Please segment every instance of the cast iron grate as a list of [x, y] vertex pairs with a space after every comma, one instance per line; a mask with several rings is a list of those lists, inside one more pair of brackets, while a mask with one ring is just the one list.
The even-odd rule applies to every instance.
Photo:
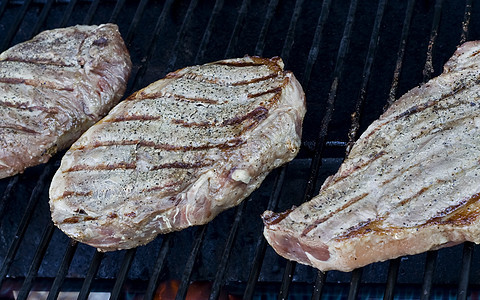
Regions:
[[248, 54], [283, 57], [286, 67], [296, 74], [305, 89], [308, 107], [301, 152], [295, 160], [272, 173], [261, 187], [239, 206], [222, 214], [209, 224], [159, 237], [149, 245], [130, 250], [104, 254], [67, 238], [51, 224], [48, 211], [48, 186], [61, 158], [61, 153], [44, 165], [28, 169], [24, 174], [0, 180], [0, 291], [0, 297], [26, 299], [32, 291], [47, 291], [48, 299], [56, 299], [66, 292], [75, 291], [77, 299], [87, 299], [91, 293], [105, 292], [112, 299], [142, 296], [146, 299], [158, 298], [169, 286], [177, 290], [176, 299], [185, 299], [194, 282], [203, 282], [210, 299], [221, 299], [226, 293], [244, 299], [415, 298], [426, 299], [456, 297], [460, 299], [479, 294], [480, 264], [472, 243], [375, 264], [348, 273], [322, 272], [284, 260], [275, 254], [263, 238], [259, 215], [266, 209], [279, 211], [309, 200], [326, 177], [334, 173], [357, 137], [386, 107], [407, 90], [439, 74], [444, 63], [460, 43], [479, 38], [479, 9], [472, 0], [458, 1], [449, 0], [367, 1], [291, 1], [269, 0], [216, 1], [130, 0], [0, 1], [0, 50], [30, 38], [42, 30], [78, 24], [117, 23], [131, 53], [134, 66], [126, 95], [162, 77], [168, 72], [184, 66]]

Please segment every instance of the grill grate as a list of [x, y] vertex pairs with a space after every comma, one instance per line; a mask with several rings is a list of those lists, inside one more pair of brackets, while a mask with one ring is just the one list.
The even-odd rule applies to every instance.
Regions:
[[[31, 168], [23, 174], [0, 180], [0, 260], [0, 298], [12, 298], [14, 289], [20, 299], [27, 299], [31, 291], [48, 290], [48, 299], [57, 299], [64, 291], [77, 291], [79, 299], [87, 299], [92, 292], [108, 292], [111, 299], [121, 299], [142, 294], [146, 300], [156, 298], [159, 288], [179, 279], [177, 299], [185, 299], [193, 281], [208, 281], [209, 299], [219, 299], [224, 291], [243, 299], [279, 299], [378, 298], [391, 299], [406, 291], [412, 291], [413, 298], [432, 299], [440, 295], [455, 295], [459, 299], [466, 299], [473, 291], [480, 292], [480, 266], [472, 243], [375, 264], [348, 273], [332, 272], [325, 273], [279, 258], [263, 239], [259, 214], [266, 209], [278, 211], [311, 199], [324, 179], [335, 171], [359, 134], [402, 93], [440, 73], [441, 67], [454, 51], [455, 46], [469, 39], [478, 39], [480, 33], [475, 27], [480, 12], [472, 0], [400, 1], [379, 0], [371, 3], [325, 0], [321, 3], [301, 0], [291, 1], [266, 0], [214, 1], [128, 0], [0, 1], [0, 49], [4, 50], [12, 45], [32, 37], [42, 30], [77, 24], [118, 23], [132, 56], [134, 65], [126, 96], [180, 67], [251, 53], [257, 55], [281, 55], [288, 70], [293, 70], [306, 91], [308, 107], [301, 151], [297, 159], [273, 172], [261, 187], [239, 206], [221, 214], [212, 223], [159, 237], [149, 245], [135, 249], [105, 254], [66, 238], [50, 221], [48, 211], [48, 185], [61, 160], [61, 153], [44, 165]], [[451, 263], [454, 256], [459, 264]]]

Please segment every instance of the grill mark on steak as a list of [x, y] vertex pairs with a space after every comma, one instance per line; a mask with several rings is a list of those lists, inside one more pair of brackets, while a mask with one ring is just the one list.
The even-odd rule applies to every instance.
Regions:
[[160, 144], [152, 142], [137, 140], [110, 141], [94, 142], [88, 145], [83, 145], [76, 147], [70, 148], [73, 150], [87, 150], [105, 146], [128, 145], [136, 145], [146, 147], [150, 147], [156, 149], [160, 149], [170, 151], [179, 151], [202, 150], [210, 149], [214, 148], [225, 149], [235, 148], [243, 144], [245, 142], [240, 138], [235, 138], [220, 144], [207, 144], [196, 146], [182, 146], [167, 144]]
[[135, 163], [131, 163], [121, 162], [121, 163], [112, 164], [108, 164], [86, 165], [77, 165], [73, 166], [68, 169], [62, 171], [63, 173], [67, 173], [79, 171], [90, 170], [106, 170], [129, 169], [133, 169], [137, 168]]
[[334, 184], [340, 181], [354, 173], [354, 172], [364, 168], [365, 167], [369, 165], [374, 161], [380, 158], [384, 155], [386, 154], [386, 152], [382, 150], [374, 155], [372, 155], [370, 160], [365, 161], [360, 164], [356, 165], [352, 168], [349, 170], [344, 171], [340, 176], [335, 176], [331, 182], [331, 184]]
[[33, 106], [29, 106], [25, 103], [15, 103], [7, 101], [1, 101], [0, 99], [0, 106], [12, 108], [20, 110], [37, 111], [41, 111], [52, 114], [56, 114], [59, 113], [59, 109], [56, 107]]
[[62, 224], [72, 224], [80, 222], [89, 221], [91, 221], [99, 219], [98, 217], [84, 216], [72, 216], [74, 217], [70, 217], [63, 220], [64, 221], [59, 223]]
[[174, 162], [172, 163], [167, 163], [158, 165], [153, 167], [149, 169], [153, 171], [155, 170], [166, 169], [172, 168], [179, 169], [196, 169], [209, 166], [212, 165], [212, 162], [207, 163], [197, 162], [190, 163], [182, 162]]
[[208, 104], [219, 104], [218, 100], [211, 99], [205, 98], [191, 98], [175, 94], [170, 95], [165, 93], [163, 91], [159, 93], [145, 94], [138, 95], [137, 97], [130, 97], [126, 99], [126, 101], [130, 101], [135, 100], [139, 101], [146, 100], [158, 99], [164, 97], [172, 97], [176, 100], [180, 101], [193, 102], [198, 102]]
[[[453, 88], [450, 92], [443, 95], [437, 99], [431, 100], [426, 101], [426, 102], [419, 105], [415, 105], [406, 110], [390, 119], [380, 124], [373, 130], [367, 135], [365, 136], [366, 140], [379, 130], [379, 129], [388, 124], [401, 119], [423, 111], [434, 106], [439, 103], [439, 102], [456, 95], [457, 93], [466, 89], [467, 88], [471, 87], [472, 83], [470, 84], [466, 84], [462, 82], [461, 84]], [[453, 107], [471, 102], [462, 102], [458, 101]], [[441, 110], [443, 107], [438, 107], [437, 109]], [[477, 84], [478, 82], [476, 81], [472, 84]], [[449, 108], [444, 109], [451, 109], [451, 107], [447, 107]]]
[[248, 119], [251, 119], [257, 122], [258, 122], [266, 118], [268, 114], [268, 109], [260, 106], [251, 111], [245, 115], [241, 116], [237, 116], [233, 118], [226, 120], [222, 121], [222, 126], [232, 125], [237, 124], [239, 124]]
[[33, 129], [23, 126], [16, 124], [0, 124], [0, 128], [9, 129], [26, 133], [30, 134], [34, 134], [36, 135], [40, 134], [39, 132]]
[[19, 62], [24, 63], [38, 65], [48, 65], [60, 67], [76, 67], [76, 65], [72, 64], [64, 64], [59, 61], [47, 60], [48, 59], [41, 60], [33, 58], [23, 57], [7, 57], [1, 61]]
[[0, 83], [13, 84], [23, 84], [28, 85], [39, 88], [41, 87], [51, 89], [66, 91], [67, 91], [71, 92], [75, 90], [72, 87], [59, 85], [53, 82], [28, 79], [16, 78], [6, 77], [2, 77], [4, 78], [0, 78]]
[[340, 211], [345, 210], [345, 209], [359, 201], [369, 195], [369, 193], [364, 193], [362, 194], [357, 196], [353, 198], [348, 201], [342, 206], [332, 211], [322, 218], [319, 219], [314, 222], [305, 228], [302, 232], [301, 236], [305, 236], [318, 225], [326, 221], [332, 217], [337, 213]]
[[117, 122], [134, 121], [142, 121], [159, 120], [163, 118], [162, 116], [141, 115], [140, 115], [119, 115], [121, 116], [116, 116], [113, 118], [106, 118], [101, 121], [106, 122], [113, 123]]
[[[92, 170], [97, 170], [95, 171], [103, 170], [108, 171], [112, 170], [125, 169], [123, 170], [132, 169], [136, 169], [137, 167], [136, 163], [120, 162], [122, 163], [110, 164], [84, 165], [75, 165], [68, 169], [62, 171], [63, 173], [67, 173], [79, 171]], [[178, 162], [167, 163], [153, 166], [149, 168], [149, 171], [164, 169], [194, 169], [209, 166], [213, 163], [207, 163], [197, 162], [189, 163], [177, 161]]]

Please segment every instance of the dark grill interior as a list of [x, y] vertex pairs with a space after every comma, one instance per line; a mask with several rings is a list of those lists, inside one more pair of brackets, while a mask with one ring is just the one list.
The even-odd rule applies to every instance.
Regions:
[[477, 247], [471, 243], [367, 266], [350, 273], [333, 272], [323, 273], [309, 267], [289, 262], [275, 254], [263, 239], [260, 215], [266, 208], [281, 211], [311, 199], [325, 178], [337, 170], [350, 145], [382, 112], [387, 105], [410, 89], [441, 73], [443, 65], [461, 42], [480, 38], [480, 7], [471, 0], [345, 1], [281, 1], [277, 0], [209, 1], [156, 1], [44, 0], [4, 1], [0, 1], [0, 51], [30, 38], [42, 30], [79, 24], [117, 23], [130, 51], [134, 66], [126, 96], [173, 71], [184, 66], [244, 55], [282, 56], [287, 69], [292, 70], [304, 87], [308, 101], [301, 152], [293, 162], [273, 172], [259, 189], [238, 207], [224, 212], [209, 224], [158, 237], [154, 242], [136, 249], [103, 254], [88, 246], [71, 241], [51, 224], [48, 203], [48, 187], [62, 156], [61, 152], [47, 164], [30, 168], [20, 175], [0, 180], [0, 298], [27, 298], [30, 291], [48, 291], [49, 299], [66, 296], [65, 292], [77, 292], [78, 299], [87, 299], [90, 293], [107, 292], [111, 299], [135, 299], [139, 297], [165, 299], [166, 291], [178, 285], [177, 299], [185, 299], [188, 288], [205, 291], [211, 300], [231, 295], [231, 299], [270, 299], [274, 298], [307, 299], [370, 298], [425, 299], [478, 297], [480, 280], [480, 261]]

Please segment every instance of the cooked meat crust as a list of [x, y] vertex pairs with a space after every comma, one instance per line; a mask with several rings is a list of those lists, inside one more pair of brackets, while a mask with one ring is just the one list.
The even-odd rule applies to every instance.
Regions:
[[448, 246], [467, 241], [480, 242], [480, 164], [480, 87], [478, 83], [480, 76], [480, 41], [464, 43], [445, 65], [443, 74], [408, 92], [395, 103], [361, 135], [337, 173], [326, 180], [317, 196], [295, 209], [279, 214], [268, 211], [263, 214], [265, 226], [264, 235], [273, 248], [283, 257], [324, 270], [335, 270], [348, 271], [374, 262]]
[[259, 186], [269, 171], [294, 158], [300, 147], [301, 131], [305, 108], [304, 95], [300, 85], [291, 72], [283, 71], [283, 63], [280, 58], [265, 59], [256, 57], [244, 57], [184, 68], [175, 72], [137, 92], [118, 105], [102, 120], [87, 131], [67, 152], [54, 178], [50, 191], [50, 204], [54, 223], [69, 236], [104, 251], [130, 248], [147, 243], [159, 234], [182, 229], [189, 226], [207, 223], [223, 210], [238, 204]]
[[131, 67], [130, 57], [116, 25], [107, 24], [98, 26], [80, 26], [44, 31], [28, 41], [14, 46], [0, 54], [0, 179], [22, 172], [27, 167], [46, 162], [56, 152], [69, 146], [87, 129], [107, 113], [123, 96]]

